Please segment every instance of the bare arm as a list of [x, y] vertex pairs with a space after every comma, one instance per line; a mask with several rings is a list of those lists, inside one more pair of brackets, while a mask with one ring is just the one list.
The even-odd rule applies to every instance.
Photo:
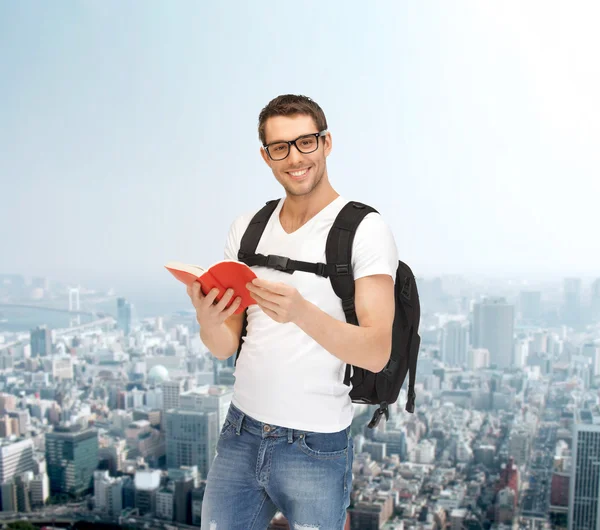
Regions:
[[243, 314], [229, 316], [227, 320], [217, 327], [200, 327], [200, 337], [202, 341], [214, 356], [220, 360], [224, 360], [232, 356], [237, 350], [241, 334], [243, 322]]
[[358, 279], [355, 283], [355, 309], [360, 326], [356, 326], [336, 319], [321, 310], [316, 306], [306, 301], [297, 321], [297, 325], [329, 352], [345, 362], [377, 373], [385, 367], [391, 353], [392, 328], [395, 308], [393, 279], [387, 275], [375, 275]]
[[395, 306], [394, 297], [394, 283], [392, 277], [382, 274], [360, 278], [355, 283], [355, 308], [360, 326], [356, 326], [334, 318], [301, 296], [296, 289], [286, 284], [270, 282], [260, 279], [253, 281], [249, 288], [260, 307], [277, 322], [293, 322], [330, 353], [345, 362], [375, 372], [382, 371], [390, 357]]
[[233, 292], [227, 291], [218, 303], [214, 303], [218, 293], [218, 289], [213, 289], [205, 297], [201, 291], [199, 281], [186, 289], [196, 310], [196, 316], [200, 329], [200, 338], [214, 356], [221, 360], [227, 359], [237, 351], [243, 323], [243, 314], [234, 314], [242, 300], [238, 297], [227, 307], [233, 296]]

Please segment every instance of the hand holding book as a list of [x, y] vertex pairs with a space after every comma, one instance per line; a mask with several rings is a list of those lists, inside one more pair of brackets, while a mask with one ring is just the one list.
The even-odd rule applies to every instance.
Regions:
[[[206, 298], [213, 297], [211, 303], [219, 304], [223, 299], [223, 309], [229, 309], [237, 297], [241, 298], [239, 304], [232, 314], [240, 314], [249, 306], [256, 303], [245, 285], [257, 277], [254, 271], [244, 263], [231, 260], [223, 260], [205, 269], [198, 266], [174, 261], [169, 262], [164, 266], [173, 276], [188, 287], [188, 294], [192, 296], [190, 288], [194, 288], [194, 284], [199, 283], [201, 287], [198, 291], [198, 295]], [[226, 294], [229, 289], [232, 294]]]
[[234, 297], [233, 289], [228, 289], [218, 302], [215, 297], [220, 293], [216, 288], [211, 290], [207, 295], [203, 295], [200, 283], [196, 281], [187, 286], [187, 292], [196, 311], [197, 320], [202, 329], [216, 328], [222, 324], [239, 309], [241, 301], [241, 297]]

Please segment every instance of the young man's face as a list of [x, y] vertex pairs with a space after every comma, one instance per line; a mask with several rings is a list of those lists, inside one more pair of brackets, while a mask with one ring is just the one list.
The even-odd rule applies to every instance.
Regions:
[[[309, 153], [302, 153], [293, 145], [289, 146], [289, 154], [283, 160], [274, 160], [270, 158], [265, 149], [261, 147], [261, 154], [276, 178], [290, 196], [302, 196], [311, 193], [319, 184], [326, 175], [326, 158], [331, 150], [331, 138], [329, 132], [327, 135], [317, 138], [313, 137], [297, 141], [301, 148], [306, 151], [311, 141], [318, 140], [317, 150]], [[269, 118], [265, 125], [265, 136], [267, 145], [271, 144], [270, 151], [275, 158], [283, 156], [286, 151], [286, 147], [282, 145], [278, 147], [271, 145], [275, 142], [295, 140], [302, 136], [320, 132], [311, 116], [305, 115], [296, 115], [294, 116], [278, 116]]]

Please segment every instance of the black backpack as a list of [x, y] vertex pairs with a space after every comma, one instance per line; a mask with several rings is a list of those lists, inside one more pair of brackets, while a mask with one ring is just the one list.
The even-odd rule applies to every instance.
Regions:
[[[419, 332], [420, 314], [420, 303], [415, 278], [409, 266], [399, 260], [395, 281], [395, 296], [396, 308], [392, 336], [392, 348], [389, 361], [382, 371], [375, 373], [363, 368], [346, 365], [344, 384], [353, 384], [349, 394], [353, 402], [379, 406], [369, 424], [369, 428], [375, 427], [384, 414], [389, 419], [388, 406], [396, 401], [408, 371], [409, 377], [406, 410], [413, 414], [416, 396], [414, 388], [420, 340]], [[366, 215], [377, 210], [362, 203], [351, 201], [344, 206], [334, 221], [326, 242], [326, 263], [312, 263], [290, 259], [284, 256], [256, 254], [256, 249], [267, 223], [280, 200], [276, 199], [267, 202], [252, 218], [242, 238], [238, 255], [238, 260], [250, 266], [264, 266], [291, 274], [297, 270], [316, 274], [330, 279], [334, 291], [341, 300], [347, 323], [358, 325], [354, 304], [354, 280], [351, 268], [351, 255], [354, 236], [360, 223]], [[246, 318], [244, 318], [242, 334], [236, 357], [237, 363], [246, 331]]]

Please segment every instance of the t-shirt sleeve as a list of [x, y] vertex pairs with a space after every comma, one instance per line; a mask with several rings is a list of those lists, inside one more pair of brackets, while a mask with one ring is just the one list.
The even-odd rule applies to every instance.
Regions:
[[379, 274], [389, 274], [395, 281], [399, 258], [394, 236], [389, 226], [379, 213], [370, 213], [361, 222], [356, 232], [353, 244], [352, 257], [352, 265], [355, 280], [367, 276]]
[[238, 253], [243, 235], [251, 219], [252, 215], [251, 213], [246, 213], [236, 218], [230, 226], [227, 236], [224, 249], [224, 259], [231, 260], [238, 260]]

